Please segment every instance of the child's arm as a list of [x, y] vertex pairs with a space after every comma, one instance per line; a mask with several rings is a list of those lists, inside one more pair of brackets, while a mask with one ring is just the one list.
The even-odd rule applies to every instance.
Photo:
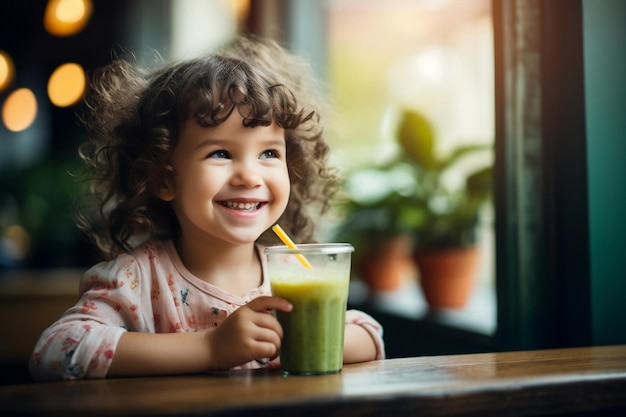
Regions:
[[377, 348], [369, 332], [362, 327], [356, 324], [347, 324], [345, 330], [344, 355], [344, 363], [352, 363], [370, 361], [376, 359], [377, 355]]
[[[270, 344], [282, 336], [275, 333], [281, 329], [272, 315], [262, 312], [271, 309], [288, 309], [291, 305], [284, 300], [253, 301], [235, 311], [216, 328], [209, 331], [191, 332], [180, 332], [162, 333], [169, 321], [168, 311], [175, 306], [175, 299], [163, 298], [169, 294], [178, 294], [171, 290], [169, 282], [147, 278], [142, 280], [142, 268], [134, 256], [122, 255], [114, 261], [100, 263], [86, 272], [81, 280], [79, 301], [65, 312], [63, 316], [43, 332], [35, 346], [29, 362], [31, 376], [38, 381], [66, 379], [101, 378], [111, 375], [145, 375], [149, 374], [198, 372], [209, 369], [221, 369], [246, 363], [237, 362], [239, 358], [264, 353], [259, 359], [268, 358], [267, 351], [275, 352], [265, 342], [265, 351], [243, 339], [247, 335], [253, 334], [248, 331], [239, 338], [228, 339], [239, 332], [251, 319], [256, 324], [261, 317], [261, 323], [251, 326], [252, 331], [258, 331], [262, 341], [274, 337]], [[171, 302], [167, 309], [154, 310], [151, 304], [160, 293], [164, 301]]]
[[179, 333], [157, 334], [130, 332], [123, 334], [118, 343], [107, 376], [127, 376], [195, 373], [213, 369], [228, 369], [256, 359], [277, 357], [282, 337], [282, 330], [275, 317], [267, 312], [272, 309], [288, 312], [292, 307], [286, 300], [275, 297], [259, 297], [234, 312], [217, 328], [195, 333]]
[[362, 362], [385, 358], [384, 344], [382, 336], [383, 332], [382, 326], [370, 316], [358, 310], [350, 310], [346, 312], [346, 323], [344, 345], [344, 363], [351, 363]]

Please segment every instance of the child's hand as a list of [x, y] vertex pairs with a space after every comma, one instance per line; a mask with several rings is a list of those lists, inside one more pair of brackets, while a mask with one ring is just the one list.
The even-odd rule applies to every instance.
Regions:
[[246, 305], [239, 308], [222, 322], [218, 327], [207, 332], [207, 338], [211, 354], [211, 369], [229, 369], [253, 360], [266, 358], [273, 359], [277, 357], [279, 353], [283, 334], [281, 326], [270, 310], [279, 310], [285, 312], [291, 311], [292, 306], [287, 300], [276, 297], [263, 296], [255, 299]]

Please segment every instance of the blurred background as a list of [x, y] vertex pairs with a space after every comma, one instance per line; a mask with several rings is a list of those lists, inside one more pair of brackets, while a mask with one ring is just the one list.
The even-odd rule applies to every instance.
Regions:
[[0, 265], [5, 268], [46, 268], [88, 266], [93, 260], [88, 247], [75, 230], [69, 209], [77, 191], [76, 182], [69, 174], [81, 172], [75, 149], [85, 136], [75, 117], [91, 71], [108, 63], [114, 54], [134, 54], [140, 62], [150, 66], [157, 54], [169, 61], [208, 52], [225, 44], [237, 34], [253, 32], [276, 39], [310, 61], [329, 98], [330, 105], [326, 117], [328, 137], [335, 151], [333, 162], [346, 174], [390, 161], [398, 151], [395, 134], [398, 113], [406, 107], [421, 112], [437, 129], [439, 152], [445, 153], [458, 142], [493, 143], [494, 115], [493, 47], [489, 1], [357, 1], [333, 0], [311, 5], [304, 1], [246, 1], [238, 0], [128, 1], [66, 0], [62, 1], [4, 2], [2, 13], [2, 67], [6, 73], [1, 85], [2, 115], [0, 214], [3, 240]]
[[[344, 178], [345, 199], [337, 201], [334, 213], [320, 223], [319, 240], [349, 240], [356, 248], [349, 305], [368, 311], [385, 325], [389, 357], [626, 342], [626, 325], [606, 324], [625, 312], [616, 298], [616, 288], [623, 293], [624, 249], [625, 224], [617, 210], [625, 207], [626, 189], [615, 181], [626, 172], [614, 158], [624, 147], [624, 52], [618, 43], [624, 36], [625, 5], [619, 0], [589, 1], [450, 0], [52, 0], [0, 1], [0, 318], [0, 360], [9, 374], [22, 366], [38, 334], [75, 301], [80, 272], [103, 258], [75, 227], [72, 210], [79, 186], [72, 174], [81, 172], [76, 147], [86, 137], [75, 117], [91, 73], [119, 54], [133, 53], [139, 62], [151, 65], [157, 53], [167, 61], [210, 52], [245, 32], [275, 39], [310, 62], [330, 101], [324, 117], [328, 139], [334, 151], [332, 161]], [[446, 270], [434, 283], [452, 281], [444, 291], [426, 278], [442, 264]]]

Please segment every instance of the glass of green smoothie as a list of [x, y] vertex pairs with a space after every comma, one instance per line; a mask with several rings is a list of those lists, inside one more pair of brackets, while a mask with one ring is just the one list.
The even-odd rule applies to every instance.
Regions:
[[283, 328], [284, 335], [280, 355], [281, 371], [287, 375], [320, 375], [340, 372], [343, 365], [343, 356], [345, 321], [349, 285], [352, 245], [345, 243], [328, 243], [324, 244], [301, 244], [295, 249], [284, 246], [266, 247], [268, 272], [273, 294], [288, 300], [293, 304], [293, 309], [290, 313], [277, 312], [277, 318]]

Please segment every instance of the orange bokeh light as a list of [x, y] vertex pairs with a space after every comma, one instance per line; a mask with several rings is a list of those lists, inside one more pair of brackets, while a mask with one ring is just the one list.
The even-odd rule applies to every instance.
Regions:
[[51, 34], [57, 36], [71, 36], [83, 30], [90, 18], [92, 10], [92, 4], [91, 0], [49, 0], [45, 10], [44, 21], [44, 28]]
[[66, 63], [56, 68], [51, 75], [48, 81], [47, 89], [50, 100], [53, 104], [59, 107], [67, 107], [73, 105], [81, 99], [85, 91], [86, 85], [86, 79], [85, 72], [79, 64], [73, 63]]
[[26, 129], [31, 126], [34, 121], [37, 114], [37, 102], [34, 94], [29, 88], [21, 88], [12, 92], [6, 99], [2, 108], [2, 119], [7, 129], [14, 132], [18, 132]]
[[4, 89], [10, 85], [14, 77], [15, 72], [13, 62], [9, 54], [1, 50], [0, 51], [0, 91], [4, 90]]

